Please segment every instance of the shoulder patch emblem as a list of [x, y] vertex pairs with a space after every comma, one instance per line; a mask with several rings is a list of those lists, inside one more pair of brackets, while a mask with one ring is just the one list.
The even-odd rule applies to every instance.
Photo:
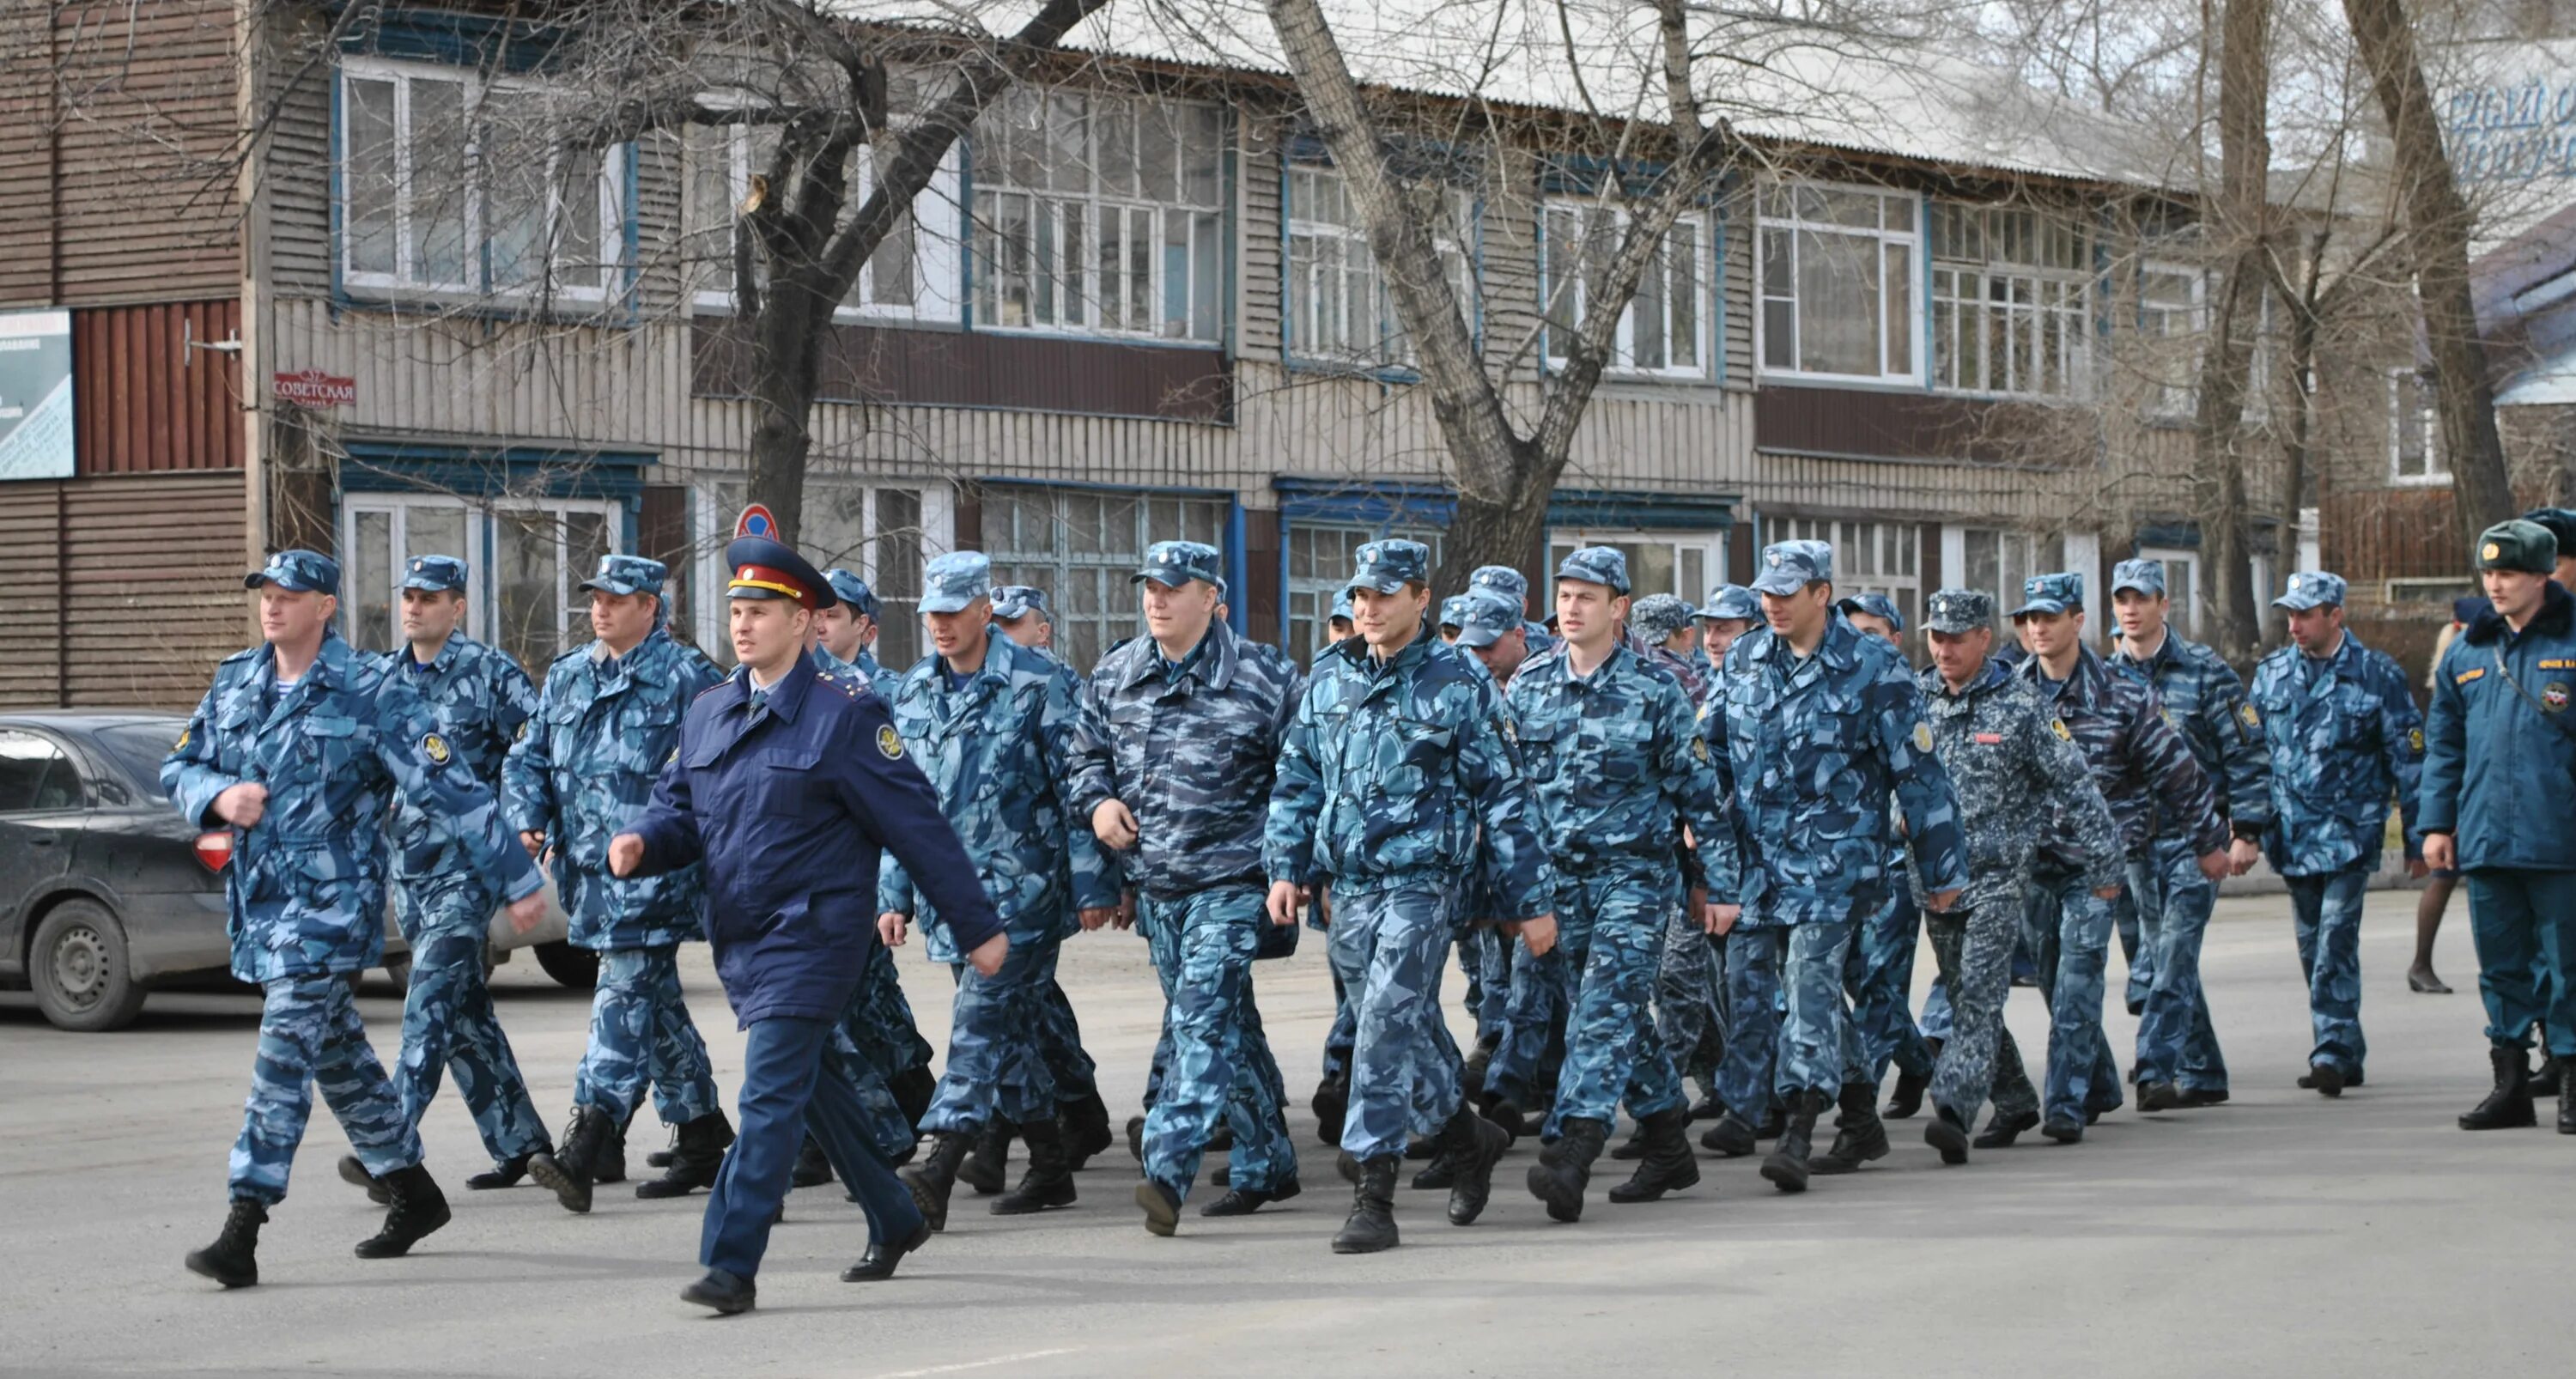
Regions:
[[185, 750], [191, 741], [193, 730], [192, 726], [183, 729], [172, 749], [173, 753]]
[[2464, 685], [2484, 677], [2485, 672], [2484, 668], [2475, 668], [2455, 675], [2455, 684]]
[[443, 766], [449, 762], [452, 754], [448, 745], [442, 736], [434, 732], [425, 735], [421, 740], [421, 751], [434, 764]]
[[2425, 744], [2423, 731], [2419, 728], [2408, 730], [2408, 746], [2411, 751], [2420, 755], [2424, 750]]
[[2570, 687], [2562, 682], [2551, 682], [2543, 688], [2540, 698], [2545, 709], [2552, 713], [2562, 712], [2567, 708], [2571, 697]]
[[876, 745], [881, 754], [889, 760], [900, 759], [904, 753], [904, 745], [899, 734], [892, 725], [880, 726], [876, 736]]
[[1516, 721], [1508, 715], [1497, 715], [1496, 724], [1503, 736], [1514, 746], [1519, 745]]
[[1692, 742], [1693, 751], [1696, 759], [1704, 763], [1710, 760], [1710, 755], [1707, 743], [1704, 737], [1694, 736]]
[[523, 719], [519, 723], [514, 731], [513, 740], [515, 742], [524, 740], [527, 733], [527, 720]]
[[1934, 742], [1932, 730], [1927, 722], [1918, 721], [1913, 728], [1912, 741], [1917, 752], [1929, 752], [1933, 750]]
[[2072, 733], [2061, 718], [2051, 718], [2050, 723], [2051, 730], [2063, 740], [2072, 741]]
[[2247, 728], [2258, 728], [2262, 725], [2258, 711], [2250, 701], [2240, 704], [2238, 715]]

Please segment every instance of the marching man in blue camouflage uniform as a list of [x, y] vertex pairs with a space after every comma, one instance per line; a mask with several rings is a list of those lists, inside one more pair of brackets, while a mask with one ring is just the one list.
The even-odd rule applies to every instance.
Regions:
[[1515, 609], [1525, 635], [1527, 654], [1535, 657], [1553, 648], [1558, 640], [1542, 623], [1529, 620], [1528, 581], [1520, 569], [1496, 565], [1479, 567], [1472, 571], [1468, 583], [1469, 592], [1486, 592], [1505, 601]]
[[[1929, 1087], [1935, 1113], [1923, 1136], [1948, 1164], [1966, 1163], [1977, 1116], [1994, 1083], [1998, 1041], [2035, 853], [2042, 836], [2062, 836], [2083, 866], [2083, 881], [2095, 894], [2118, 885], [2125, 857], [2117, 822], [2069, 732], [2030, 683], [1993, 658], [1993, 599], [1982, 591], [1946, 588], [1930, 599], [1925, 629], [1933, 663], [1918, 675], [1935, 748], [1957, 791], [1971, 879], [1957, 904], [1926, 919], [1944, 987], [1951, 993], [1952, 1021]], [[2035, 1101], [1997, 1115], [2037, 1116]], [[2033, 1097], [2025, 1077], [2017, 1090]]]
[[879, 602], [867, 583], [852, 571], [837, 568], [824, 572], [835, 595], [834, 603], [817, 614], [815, 622], [820, 649], [832, 659], [825, 663], [827, 671], [836, 665], [853, 669], [873, 680], [885, 673], [872, 651], [878, 632]]
[[534, 1156], [529, 1171], [571, 1212], [588, 1212], [595, 1184], [623, 1179], [625, 1130], [650, 1084], [658, 1111], [678, 1135], [666, 1177], [637, 1184], [639, 1198], [677, 1196], [712, 1184], [734, 1132], [723, 1112], [703, 1042], [690, 1016], [677, 972], [678, 944], [703, 937], [704, 895], [697, 867], [627, 880], [609, 875], [606, 848], [617, 827], [649, 798], [654, 782], [676, 750], [682, 718], [692, 700], [723, 678], [703, 654], [669, 636], [662, 593], [667, 571], [659, 561], [612, 553], [580, 587], [589, 594], [594, 642], [558, 657], [549, 667], [536, 714], [504, 763], [507, 810], [531, 855], [550, 855], [574, 944], [601, 952], [587, 1051], [577, 1074], [572, 1117], [554, 1153]]
[[1712, 672], [1703, 654], [1692, 621], [1695, 610], [1683, 599], [1669, 595], [1649, 595], [1635, 600], [1626, 622], [1639, 650], [1650, 663], [1674, 676], [1695, 706], [1704, 693]]
[[[1349, 993], [1337, 968], [1331, 971], [1336, 1013], [1325, 1039], [1318, 1083], [1309, 1106], [1317, 1117], [1319, 1141], [1329, 1146], [1340, 1143], [1350, 1087], [1350, 1054], [1356, 1035], [1356, 1020]], [[1326, 623], [1327, 649], [1356, 636], [1350, 589], [1337, 592]], [[1330, 896], [1319, 893], [1308, 911], [1306, 927], [1320, 933], [1328, 931]], [[1520, 626], [1521, 615], [1516, 605], [1511, 616], [1515, 627]]]
[[2344, 628], [2345, 580], [2329, 572], [2299, 572], [2273, 604], [2287, 611], [2293, 644], [2271, 653], [2258, 666], [2250, 693], [2270, 759], [2272, 820], [2265, 842], [2268, 859], [2289, 884], [2295, 913], [2297, 950], [2309, 988], [2315, 1044], [2299, 1086], [2332, 1098], [2363, 1082], [2367, 1048], [2360, 1024], [2359, 928], [2368, 880], [2379, 866], [2392, 795], [2401, 810], [2409, 874], [2419, 879], [2427, 873], [2417, 824], [2418, 782], [2424, 751], [2423, 721], [2401, 668], [2389, 657], [2366, 647]]
[[[1553, 843], [1559, 942], [1540, 964], [1568, 982], [1566, 1049], [1546, 1138], [1555, 1142], [1528, 1173], [1528, 1188], [1559, 1222], [1579, 1220], [1590, 1175], [1623, 1098], [1644, 1132], [1645, 1151], [1634, 1177], [1608, 1194], [1613, 1203], [1651, 1202], [1700, 1179], [1688, 1138], [1688, 1098], [1648, 1010], [1669, 917], [1685, 903], [1683, 829], [1689, 828], [1698, 865], [1689, 892], [1708, 929], [1736, 915], [1732, 903], [1711, 904], [1700, 897], [1736, 894], [1734, 831], [1724, 814], [1706, 744], [1696, 733], [1691, 698], [1677, 679], [1622, 644], [1618, 634], [1630, 586], [1625, 557], [1613, 547], [1574, 550], [1555, 572], [1560, 646], [1531, 663], [1513, 682], [1508, 698], [1540, 830]], [[1641, 629], [1658, 646], [1657, 627]], [[1669, 631], [1688, 632], [1686, 617]]]
[[1467, 1106], [1460, 1087], [1461, 1060], [1440, 1013], [1439, 984], [1472, 872], [1480, 870], [1493, 906], [1538, 956], [1554, 946], [1553, 877], [1506, 729], [1500, 691], [1471, 656], [1439, 641], [1425, 626], [1429, 549], [1418, 542], [1380, 539], [1359, 547], [1351, 590], [1358, 636], [1322, 654], [1282, 744], [1263, 842], [1270, 918], [1284, 924], [1316, 886], [1331, 887], [1330, 959], [1350, 995], [1356, 1023], [1349, 1108], [1340, 1142], [1357, 1169], [1353, 1211], [1332, 1246], [1339, 1253], [1375, 1252], [1398, 1243], [1391, 1200], [1409, 1129], [1433, 1139], [1455, 1166], [1448, 1219], [1470, 1225], [1486, 1204], [1493, 1169], [1511, 1137]]
[[[1911, 1016], [1911, 991], [1915, 959], [1923, 929], [1921, 912], [1909, 888], [1898, 888], [1881, 910], [1864, 921], [1853, 942], [1844, 978], [1870, 1081], [1876, 1086], [1893, 1062], [1900, 1074], [1884, 1116], [1901, 1119], [1916, 1115], [1934, 1069], [1934, 1054]], [[1837, 606], [1859, 631], [1886, 641], [1903, 658], [1904, 616], [1885, 594], [1870, 593], [1843, 598]], [[1829, 1155], [1816, 1159], [1817, 1172], [1837, 1173], [1855, 1170], [1858, 1164]], [[1902, 868], [1905, 848], [1901, 839], [1892, 844], [1890, 866]]]
[[1280, 738], [1302, 692], [1303, 676], [1273, 648], [1245, 641], [1215, 615], [1222, 554], [1201, 542], [1154, 543], [1135, 577], [1149, 634], [1112, 651], [1087, 680], [1070, 752], [1072, 805], [1102, 844], [1118, 852], [1171, 1011], [1165, 1025], [1172, 1050], [1143, 1132], [1143, 1181], [1135, 1191], [1150, 1233], [1171, 1236], [1207, 1145], [1221, 1124], [1233, 1130], [1226, 1195], [1202, 1208], [1203, 1217], [1242, 1216], [1300, 1191], [1277, 1070], [1252, 1001], [1253, 960], [1268, 928], [1260, 846]]
[[989, 560], [980, 552], [957, 552], [929, 561], [921, 605], [935, 648], [900, 678], [887, 683], [895, 727], [933, 785], [1011, 938], [1010, 958], [996, 974], [969, 970], [949, 925], [902, 866], [889, 867], [879, 881], [880, 917], [890, 944], [901, 944], [913, 923], [925, 927], [931, 959], [949, 964], [958, 981], [946, 1068], [922, 1128], [937, 1136], [929, 1155], [902, 1173], [934, 1229], [944, 1229], [950, 1195], [979, 1132], [1006, 1118], [1028, 1148], [1028, 1167], [1018, 1187], [994, 1198], [993, 1215], [1028, 1214], [1073, 1203], [1076, 1193], [1062, 1115], [1050, 1000], [1061, 943], [1076, 927], [1106, 924], [1120, 904], [1116, 875], [1069, 797], [1068, 749], [1077, 713], [1075, 679], [1061, 663], [1002, 634], [994, 624]]
[[449, 1207], [425, 1168], [414, 1123], [371, 1049], [353, 1001], [352, 980], [381, 955], [386, 810], [397, 793], [417, 809], [426, 826], [405, 839], [406, 865], [421, 869], [453, 845], [461, 864], [492, 884], [523, 931], [543, 917], [542, 878], [510, 841], [490, 791], [459, 758], [420, 696], [385, 661], [353, 650], [333, 629], [340, 573], [335, 562], [311, 551], [288, 550], [245, 578], [259, 592], [263, 645], [228, 657], [161, 769], [161, 784], [191, 827], [230, 829], [234, 848], [225, 879], [233, 974], [263, 987], [264, 1003], [252, 1089], [230, 1161], [230, 1212], [217, 1241], [186, 1256], [187, 1268], [231, 1288], [257, 1284], [256, 1243], [269, 1208], [282, 1201], [317, 1081], [369, 1176], [383, 1185], [391, 1207], [379, 1233], [355, 1247], [361, 1258], [397, 1257], [449, 1220]]
[[[2147, 860], [2156, 817], [2171, 819], [2203, 876], [2213, 882], [2229, 871], [2228, 828], [2217, 813], [2210, 785], [2146, 681], [2111, 668], [2083, 639], [2085, 612], [2082, 576], [2061, 571], [2026, 579], [2023, 602], [2011, 615], [2033, 651], [2016, 673], [2035, 689], [2080, 750], [2121, 828], [2124, 865]], [[1994, 1125], [1976, 1143], [1981, 1148], [2007, 1147], [2035, 1122], [2046, 1136], [2061, 1143], [2078, 1143], [2089, 1121], [2122, 1104], [2121, 1080], [2101, 1024], [2113, 908], [2126, 884], [2124, 877], [2102, 886], [2088, 859], [2054, 828], [2044, 841], [2025, 911], [2025, 933], [2037, 959], [2040, 988], [2052, 1009], [2043, 1104], [2033, 1111], [2027, 1074], [2009, 1030], [2000, 1037]]]
[[[1470, 924], [1458, 937], [1459, 964], [1468, 977], [1466, 1005], [1475, 1022], [1477, 1042], [1464, 1064], [1464, 1084], [1471, 1099], [1480, 1098], [1486, 1085], [1490, 1064], [1506, 1032], [1516, 946], [1502, 930], [1478, 912], [1491, 908], [1481, 900], [1471, 906]], [[1505, 691], [1530, 659], [1525, 626], [1517, 608], [1491, 590], [1477, 590], [1460, 597], [1462, 624], [1455, 644], [1472, 654]], [[1417, 1176], [1413, 1184], [1417, 1189], [1448, 1188], [1453, 1177], [1445, 1161]]]
[[1044, 652], [1052, 659], [1061, 660], [1052, 645], [1051, 611], [1045, 591], [1035, 586], [1021, 585], [1003, 585], [992, 588], [993, 621], [1009, 638], [1023, 647]]
[[[498, 878], [475, 871], [464, 844], [436, 845], [447, 826], [404, 797], [395, 800], [389, 835], [397, 919], [413, 960], [403, 1019], [403, 1052], [393, 1078], [407, 1117], [416, 1127], [450, 1068], [495, 1167], [466, 1179], [469, 1190], [512, 1187], [525, 1175], [530, 1156], [553, 1148], [496, 1014], [485, 979], [484, 953]], [[456, 557], [425, 554], [408, 560], [400, 586], [401, 624], [409, 645], [389, 658], [437, 719], [442, 738], [462, 768], [498, 797], [502, 760], [537, 708], [537, 689], [512, 658], [463, 634], [468, 567]], [[339, 1164], [342, 1176], [382, 1193], [353, 1155]]]
[[[1724, 938], [1704, 933], [1690, 915], [1677, 914], [1666, 944], [1656, 999], [1658, 1031], [1684, 1079], [1698, 1082], [1706, 1094], [1692, 1109], [1693, 1120], [1716, 1118], [1724, 1109], [1717, 1095], [1717, 1076], [1725, 1051]], [[1699, 658], [1705, 668], [1700, 703], [1703, 707], [1719, 694], [1720, 669], [1732, 644], [1761, 621], [1759, 598], [1746, 586], [1725, 584], [1711, 591], [1708, 602], [1697, 607], [1692, 618], [1699, 635]], [[1718, 773], [1721, 800], [1733, 797], [1728, 761], [1712, 744], [1711, 760]], [[1628, 1156], [1629, 1146], [1615, 1152]]]
[[[1835, 1157], [1861, 1162], [1884, 1156], [1888, 1146], [1842, 987], [1854, 930], [1905, 881], [1889, 867], [1892, 814], [1902, 817], [1933, 911], [1947, 911], [1969, 879], [1953, 788], [1937, 757], [1912, 676], [1888, 642], [1862, 634], [1834, 607], [1831, 548], [1821, 541], [1791, 541], [1766, 548], [1754, 588], [1762, 597], [1767, 626], [1731, 647], [1712, 718], [1722, 717], [1734, 782], [1735, 821], [1743, 849], [1740, 922], [1730, 927], [1731, 1044], [1763, 1042], [1774, 987], [1746, 976], [1775, 972], [1789, 999], [1779, 1031], [1774, 1086], [1790, 1114], [1779, 1143], [1760, 1171], [1784, 1193], [1806, 1190], [1814, 1123], [1841, 1090]], [[1741, 1123], [1731, 1101], [1725, 1125]]]
[[[2131, 972], [2129, 1005], [2140, 1013], [2135, 1074], [2142, 1112], [2223, 1103], [2230, 1095], [2226, 1069], [2199, 974], [2201, 949], [2217, 891], [2192, 854], [2188, 822], [2157, 811], [2150, 856], [2131, 866], [2118, 918], [2141, 929]], [[2240, 677], [2214, 651], [2171, 632], [2163, 562], [2143, 559], [2121, 562], [2114, 570], [2113, 599], [2122, 637], [2111, 663], [2148, 681], [2214, 791], [2216, 808], [2231, 829], [2230, 874], [2243, 875], [2259, 858], [2259, 841], [2272, 816], [2269, 770], [2257, 713], [2247, 702]]]

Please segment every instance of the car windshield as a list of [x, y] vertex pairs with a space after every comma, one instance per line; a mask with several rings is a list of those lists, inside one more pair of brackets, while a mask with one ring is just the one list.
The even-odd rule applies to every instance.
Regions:
[[162, 761], [171, 750], [184, 723], [173, 720], [168, 722], [133, 722], [109, 725], [96, 730], [95, 739], [107, 748], [135, 785], [150, 796], [160, 794], [159, 774]]

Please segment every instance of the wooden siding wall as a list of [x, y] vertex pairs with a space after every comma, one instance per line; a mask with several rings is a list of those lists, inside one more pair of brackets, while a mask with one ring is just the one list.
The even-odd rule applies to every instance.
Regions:
[[238, 354], [222, 350], [189, 347], [238, 338], [242, 314], [238, 300], [74, 311], [73, 323], [77, 472], [85, 476], [182, 470], [239, 470], [245, 465], [246, 432]]
[[232, 295], [239, 290], [240, 266], [232, 176], [224, 159], [234, 123], [233, 0], [159, 0], [143, 6], [120, 0], [80, 0], [70, 3], [10, 5], [0, 21], [0, 305], [76, 305]]
[[22, 482], [0, 485], [0, 707], [156, 707], [185, 711], [201, 699], [217, 661], [248, 644], [247, 602], [240, 583], [244, 496], [242, 474], [234, 472]]
[[[1057, 414], [1140, 417], [1221, 423], [1231, 419], [1233, 399], [1229, 362], [1221, 351], [1013, 334], [840, 325], [830, 326], [819, 371], [819, 396], [830, 402], [904, 403], [1042, 411]], [[748, 398], [762, 363], [757, 344], [742, 324], [722, 316], [702, 318], [692, 325], [692, 390], [703, 397]]]

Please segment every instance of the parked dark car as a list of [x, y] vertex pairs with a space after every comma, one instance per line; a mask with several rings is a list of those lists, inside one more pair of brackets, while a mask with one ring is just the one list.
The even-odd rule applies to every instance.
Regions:
[[[105, 1031], [131, 1023], [153, 986], [224, 972], [230, 964], [223, 868], [230, 860], [230, 834], [194, 827], [174, 810], [159, 785], [159, 765], [185, 724], [184, 716], [144, 710], [68, 710], [0, 714], [0, 986], [32, 988], [48, 1021], [70, 1031]], [[565, 985], [588, 985], [596, 976], [596, 955], [565, 944], [565, 918], [551, 902], [546, 922], [524, 937], [496, 918], [491, 957], [504, 962], [513, 947], [535, 947], [543, 970]], [[408, 954], [387, 915], [386, 968], [398, 982], [408, 975]]]

